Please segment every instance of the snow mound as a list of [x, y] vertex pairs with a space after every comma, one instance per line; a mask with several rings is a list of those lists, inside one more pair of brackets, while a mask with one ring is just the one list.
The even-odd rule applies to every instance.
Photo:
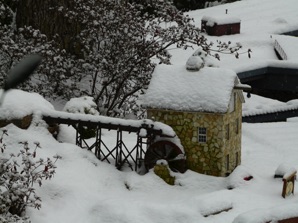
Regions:
[[248, 184], [248, 180], [249, 182], [252, 178], [253, 180], [253, 176], [249, 170], [245, 167], [240, 165], [233, 171], [227, 179], [228, 184], [228, 188], [232, 189], [240, 187]]
[[[54, 110], [54, 106], [40, 95], [41, 94], [35, 93], [31, 93], [20, 90], [15, 89], [13, 90], [7, 91], [4, 96], [4, 99], [2, 104], [0, 107], [0, 115], [1, 119], [11, 120], [12, 119], [19, 119], [32, 114], [37, 111], [49, 111]], [[3, 92], [1, 92], [2, 96]]]
[[287, 102], [286, 103], [286, 104], [291, 106], [292, 105], [294, 106], [298, 105], [298, 99], [293, 99], [295, 100], [291, 100]]
[[93, 97], [88, 96], [84, 96], [82, 97], [69, 99], [71, 100], [67, 102], [62, 110], [70, 113], [89, 114], [94, 115], [99, 115], [99, 113], [97, 110], [97, 106], [95, 102], [94, 101]]
[[186, 66], [187, 70], [192, 70], [197, 71], [206, 66], [207, 67], [218, 67], [218, 64], [214, 57], [213, 57], [210, 55], [200, 47], [192, 54], [192, 55], [187, 61]]
[[284, 163], [283, 163], [279, 165], [275, 172], [275, 176], [274, 174], [275, 177], [279, 177], [281, 178], [285, 176], [286, 174], [295, 172], [296, 170], [296, 169]]
[[287, 24], [288, 22], [283, 18], [275, 18], [277, 19], [273, 20], [274, 23], [281, 24]]
[[220, 190], [222, 191], [218, 191], [211, 193], [209, 193], [208, 196], [204, 196], [201, 198], [197, 200], [199, 204], [200, 213], [204, 216], [206, 217], [210, 215], [213, 215], [218, 214], [224, 211], [227, 211], [233, 208], [232, 199], [232, 191], [224, 190]]
[[298, 216], [298, 212], [297, 203], [292, 203], [294, 204], [288, 204], [276, 207], [266, 209], [262, 209], [254, 210], [247, 212], [236, 217], [233, 223], [259, 223], [274, 222], [278, 222], [278, 221], [296, 217]]
[[204, 68], [204, 63], [202, 59], [200, 57], [196, 56], [191, 56], [187, 61], [186, 66], [187, 70], [192, 70], [196, 71], [200, 70], [203, 66]]

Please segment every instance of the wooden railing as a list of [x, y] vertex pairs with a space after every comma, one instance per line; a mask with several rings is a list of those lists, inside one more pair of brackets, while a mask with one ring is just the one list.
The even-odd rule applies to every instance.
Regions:
[[[89, 115], [79, 115], [62, 112], [52, 112], [54, 113], [42, 114], [44, 120], [50, 125], [61, 124], [65, 124], [73, 126], [76, 131], [76, 145], [93, 152], [98, 159], [102, 161], [106, 161], [109, 163], [114, 163], [117, 169], [121, 169], [125, 165], [129, 167], [132, 170], [138, 171], [141, 167], [147, 149], [154, 141], [157, 136], [172, 138], [176, 136], [174, 132], [169, 131], [168, 126], [161, 123], [154, 122], [151, 120], [131, 120], [129, 121], [121, 119], [102, 117], [96, 117]], [[111, 148], [107, 145], [103, 136], [103, 130], [112, 130], [116, 131], [115, 146]], [[123, 138], [123, 132], [134, 133], [136, 134], [136, 141], [134, 146], [129, 147]], [[87, 128], [94, 130], [95, 136], [87, 140], [83, 135], [81, 130]]]

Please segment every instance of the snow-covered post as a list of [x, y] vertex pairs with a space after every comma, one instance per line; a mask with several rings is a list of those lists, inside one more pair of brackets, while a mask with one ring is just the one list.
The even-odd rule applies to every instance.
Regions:
[[294, 185], [296, 177], [296, 175], [297, 171], [296, 170], [289, 172], [284, 175], [283, 178], [283, 183], [284, 181], [282, 193], [283, 198], [285, 198], [290, 195], [293, 194], [294, 194]]
[[168, 162], [165, 160], [158, 160], [156, 163], [155, 167], [154, 165], [154, 173], [161, 178], [168, 184], [170, 185], [174, 185], [175, 183], [175, 176], [173, 176], [171, 175], [171, 171], [169, 167]]

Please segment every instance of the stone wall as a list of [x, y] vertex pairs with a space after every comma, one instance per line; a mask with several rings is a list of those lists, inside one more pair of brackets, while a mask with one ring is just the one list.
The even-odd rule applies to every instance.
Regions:
[[7, 120], [5, 119], [0, 119], [0, 128], [2, 128], [10, 124], [13, 124], [22, 129], [27, 129], [30, 125], [32, 121], [33, 117], [32, 113], [31, 115], [24, 116], [23, 118]]
[[[180, 111], [176, 111], [156, 109], [148, 109], [147, 114], [149, 118], [162, 122], [172, 127], [180, 139], [185, 150], [187, 163], [188, 168], [199, 173], [216, 176], [225, 176], [232, 171], [235, 167], [241, 163], [241, 121], [242, 107], [240, 99], [237, 98], [234, 111], [223, 114]], [[207, 142], [198, 142], [198, 127], [207, 129]], [[229, 124], [229, 141], [226, 137], [226, 125]], [[238, 134], [236, 134], [236, 119], [239, 119], [238, 130]], [[226, 164], [228, 160], [230, 164]], [[238, 157], [236, 159], [236, 153]]]
[[[236, 167], [237, 166], [241, 164], [241, 146], [242, 124], [242, 103], [238, 95], [237, 94], [236, 98], [235, 109], [233, 112], [229, 112], [224, 115], [224, 126], [230, 125], [229, 126], [229, 140], [227, 140], [225, 136], [224, 139], [224, 149], [223, 153], [224, 157], [223, 164], [222, 175], [231, 173]], [[229, 167], [227, 170], [227, 155], [229, 155]], [[238, 124], [238, 132], [237, 130], [237, 126]], [[237, 119], [238, 119], [238, 123], [237, 124]]]

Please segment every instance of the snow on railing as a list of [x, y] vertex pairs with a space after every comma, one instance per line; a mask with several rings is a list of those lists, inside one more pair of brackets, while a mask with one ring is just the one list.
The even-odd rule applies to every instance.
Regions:
[[167, 136], [169, 137], [173, 137], [177, 136], [173, 129], [169, 126], [163, 123], [154, 121], [149, 119], [137, 120], [132, 120], [117, 118], [102, 116], [97, 116], [85, 114], [76, 114], [58, 111], [44, 111], [40, 113], [44, 119], [62, 119], [66, 122], [78, 121], [82, 122], [98, 124], [98, 125], [111, 126], [111, 128], [114, 128], [129, 127], [133, 129], [140, 129], [146, 127], [146, 126], [152, 130], [161, 131], [161, 135]]

